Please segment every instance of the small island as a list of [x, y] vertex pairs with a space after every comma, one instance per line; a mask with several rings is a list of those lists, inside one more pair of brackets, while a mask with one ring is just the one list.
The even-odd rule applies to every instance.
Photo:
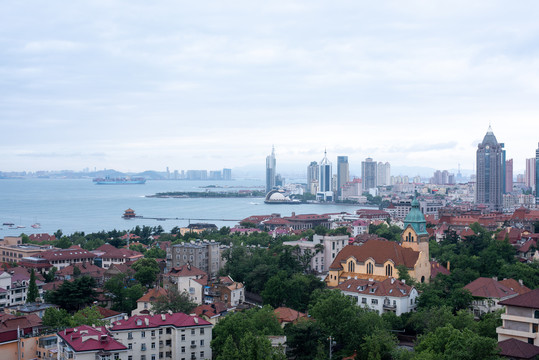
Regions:
[[210, 191], [201, 192], [203, 191], [183, 192], [169, 192], [157, 193], [153, 195], [146, 195], [146, 197], [153, 198], [261, 198], [265, 197], [264, 191], [254, 190], [241, 190], [239, 191], [224, 191], [220, 192]]

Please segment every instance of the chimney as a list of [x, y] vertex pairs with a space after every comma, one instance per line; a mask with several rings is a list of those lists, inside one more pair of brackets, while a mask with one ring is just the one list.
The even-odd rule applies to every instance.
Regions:
[[195, 317], [193, 319], [196, 325], [197, 324], [199, 323], [198, 320], [198, 319], [199, 318]]
[[148, 326], [149, 324], [149, 319], [148, 318], [144, 318], [145, 325]]
[[450, 261], [448, 261], [447, 264], [447, 270], [450, 271]]
[[523, 281], [524, 280], [520, 279], [518, 281], [521, 286], [523, 286]]

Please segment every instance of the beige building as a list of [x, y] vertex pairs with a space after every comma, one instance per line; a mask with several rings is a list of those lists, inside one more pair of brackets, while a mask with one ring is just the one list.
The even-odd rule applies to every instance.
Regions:
[[21, 262], [23, 258], [37, 256], [43, 252], [51, 249], [51, 246], [43, 246], [28, 244], [22, 244], [22, 238], [20, 237], [6, 236], [0, 243], [0, 249], [2, 262], [15, 263]]
[[539, 288], [523, 294], [500, 302], [498, 303], [505, 306], [505, 313], [501, 315], [503, 323], [502, 326], [497, 328], [498, 338], [499, 342], [510, 339], [514, 339], [534, 345], [539, 347]]

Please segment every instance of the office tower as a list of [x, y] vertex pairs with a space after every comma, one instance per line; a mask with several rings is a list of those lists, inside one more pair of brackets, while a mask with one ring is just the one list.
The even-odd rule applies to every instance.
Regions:
[[513, 159], [510, 159], [505, 162], [505, 184], [504, 193], [507, 194], [512, 192], [513, 188]]
[[390, 177], [391, 179], [390, 170], [390, 166], [389, 162], [384, 163], [382, 162], [378, 162], [377, 167], [377, 186], [385, 186], [390, 185]]
[[526, 187], [531, 188], [533, 192], [535, 187], [536, 165], [536, 158], [528, 158], [530, 159], [526, 159], [525, 176], [525, 183]]
[[349, 169], [348, 156], [338, 156], [337, 161], [337, 195], [340, 196], [342, 195], [342, 188], [349, 180]]
[[362, 177], [363, 191], [368, 191], [368, 189], [375, 188], [377, 184], [377, 163], [371, 158], [366, 158], [366, 160], [362, 162]]
[[332, 191], [332, 166], [331, 162], [327, 158], [327, 153], [325, 150], [324, 157], [320, 164], [320, 172], [319, 181], [320, 185], [319, 190], [321, 192], [328, 192]]
[[231, 169], [227, 168], [225, 168], [222, 170], [223, 180], [232, 180], [232, 176]]
[[222, 175], [221, 171], [217, 171], [219, 170], [215, 171], [210, 171], [209, 174], [209, 179], [212, 180], [222, 180]]
[[266, 193], [267, 193], [273, 189], [276, 185], [276, 162], [274, 150], [274, 147], [272, 147], [272, 153], [266, 157]]
[[490, 126], [482, 142], [478, 146], [477, 154], [476, 185], [476, 203], [481, 204], [488, 205], [491, 210], [498, 211], [502, 211], [503, 201], [502, 195], [504, 182], [505, 152], [503, 143], [498, 143], [496, 138], [492, 131]]
[[316, 189], [315, 190], [313, 184], [318, 184], [319, 176], [319, 167], [317, 161], [312, 161], [314, 162], [311, 162], [307, 169], [307, 189], [311, 194], [315, 194], [318, 190], [316, 185]]
[[539, 205], [539, 142], [538, 144], [538, 148], [536, 149], [535, 166], [535, 189], [536, 201], [536, 205]]

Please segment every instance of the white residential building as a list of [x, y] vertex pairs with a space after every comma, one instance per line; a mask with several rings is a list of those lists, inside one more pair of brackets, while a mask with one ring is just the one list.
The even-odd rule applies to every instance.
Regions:
[[[309, 252], [314, 255], [311, 260], [310, 264], [311, 270], [321, 273], [326, 273], [333, 260], [339, 252], [343, 248], [348, 244], [349, 237], [346, 235], [331, 236], [313, 235], [313, 241], [304, 240], [283, 242], [283, 245], [296, 246], [300, 248], [302, 254]], [[321, 245], [321, 249], [319, 250], [320, 246], [316, 247], [319, 243]]]
[[505, 306], [505, 313], [501, 315], [503, 323], [502, 326], [497, 328], [498, 337], [498, 341], [503, 341], [513, 338], [539, 347], [539, 288], [523, 294], [500, 302], [499, 304]]
[[127, 360], [153, 360], [162, 359], [195, 360], [212, 359], [210, 344], [212, 337], [212, 324], [200, 318], [180, 313], [166, 314], [135, 316], [113, 323], [109, 330], [119, 342], [127, 346]]
[[388, 278], [382, 281], [376, 281], [372, 279], [359, 279], [351, 278], [336, 286], [342, 293], [355, 299], [358, 305], [375, 311], [380, 314], [387, 312], [393, 312], [398, 316], [416, 309], [418, 294], [417, 290], [401, 281], [393, 278]]

